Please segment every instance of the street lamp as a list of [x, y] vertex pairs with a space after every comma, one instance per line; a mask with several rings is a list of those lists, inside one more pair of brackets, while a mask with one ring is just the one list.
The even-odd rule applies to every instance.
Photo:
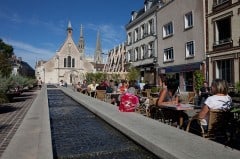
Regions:
[[58, 72], [58, 77], [57, 80], [58, 78], [57, 84], [59, 81], [59, 55], [56, 55], [56, 59], [58, 60], [58, 64], [57, 68]]
[[157, 68], [158, 64], [158, 62], [157, 64], [158, 60], [157, 57], [155, 57], [153, 58], [153, 62], [155, 69], [154, 78], [154, 82], [157, 86], [157, 82], [158, 80], [157, 81], [158, 75], [158, 66]]

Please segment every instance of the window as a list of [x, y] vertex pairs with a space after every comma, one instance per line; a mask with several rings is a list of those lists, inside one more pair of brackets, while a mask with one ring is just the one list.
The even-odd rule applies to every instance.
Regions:
[[148, 34], [153, 34], [154, 32], [154, 20], [152, 19], [148, 21]]
[[169, 48], [164, 49], [164, 62], [173, 61], [174, 59], [174, 54], [173, 47]]
[[195, 51], [194, 46], [194, 42], [192, 41], [188, 42], [186, 44], [186, 57], [193, 57], [195, 53], [194, 54]]
[[139, 29], [137, 27], [134, 32], [134, 41], [136, 42], [138, 39]]
[[75, 67], [75, 59], [73, 58], [71, 58], [71, 56], [66, 57], [68, 58], [64, 58], [64, 67]]
[[134, 61], [138, 61], [139, 57], [138, 58], [139, 54], [139, 48], [137, 46], [134, 50]]
[[163, 37], [167, 37], [172, 35], [173, 33], [173, 26], [172, 22], [169, 23], [163, 26]]
[[154, 43], [152, 40], [150, 43], [149, 41], [148, 48], [148, 57], [154, 57]]
[[216, 61], [216, 78], [224, 79], [225, 80], [229, 83], [233, 83], [233, 76], [234, 78], [233, 73], [234, 75], [233, 68], [233, 60], [229, 59], [225, 60], [222, 60]]
[[67, 67], [71, 67], [71, 56], [68, 56], [67, 59]]
[[220, 5], [230, 0], [214, 0], [214, 6]]
[[145, 30], [145, 26], [144, 23], [141, 27], [141, 35], [140, 33], [141, 39], [144, 37]]
[[75, 60], [76, 59], [72, 58], [72, 67], [75, 67]]
[[185, 28], [186, 29], [191, 28], [193, 25], [193, 16], [192, 12], [188, 12], [190, 13], [185, 14], [184, 20]]
[[140, 54], [140, 59], [144, 59], [145, 46], [146, 45], [142, 45], [141, 47]]
[[128, 33], [127, 42], [127, 43], [129, 46], [132, 42], [132, 33], [130, 33], [132, 32]]
[[64, 67], [68, 66], [67, 65], [66, 58], [64, 58]]
[[218, 20], [215, 23], [215, 40], [214, 45], [218, 45], [226, 43], [231, 42], [231, 19], [230, 17], [226, 17], [226, 18]]

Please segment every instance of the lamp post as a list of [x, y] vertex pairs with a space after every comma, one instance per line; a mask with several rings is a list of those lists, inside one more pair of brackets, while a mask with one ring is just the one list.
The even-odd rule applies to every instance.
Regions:
[[57, 84], [59, 81], [59, 56], [57, 54], [56, 57], [58, 64], [57, 68], [58, 74], [57, 72], [58, 76], [57, 81], [58, 79]]
[[44, 85], [46, 83], [45, 80], [45, 68], [43, 68], [44, 80]]
[[157, 83], [158, 79], [157, 81], [158, 75], [158, 66], [157, 68], [158, 64], [157, 65], [158, 60], [157, 57], [154, 57], [153, 59], [154, 69], [155, 67], [154, 78], [154, 82], [156, 86], [157, 84]]

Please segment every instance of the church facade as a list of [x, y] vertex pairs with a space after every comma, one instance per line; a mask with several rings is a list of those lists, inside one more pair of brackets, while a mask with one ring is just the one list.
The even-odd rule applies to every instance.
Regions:
[[51, 83], [55, 84], [61, 82], [59, 81], [63, 81], [69, 84], [75, 84], [78, 82], [82, 82], [85, 78], [85, 74], [88, 72], [94, 72], [95, 70], [94, 65], [89, 62], [86, 60], [85, 55], [85, 48], [82, 25], [80, 31], [80, 36], [79, 41], [77, 45], [74, 43], [73, 37], [72, 39], [73, 30], [70, 22], [68, 23], [67, 32], [67, 36], [65, 41], [63, 44], [55, 54], [49, 61], [37, 61], [35, 68], [36, 76], [37, 79], [41, 79], [44, 83]]

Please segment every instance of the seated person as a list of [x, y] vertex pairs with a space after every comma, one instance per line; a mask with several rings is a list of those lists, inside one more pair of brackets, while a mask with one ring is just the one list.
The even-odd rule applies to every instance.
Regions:
[[127, 83], [125, 80], [122, 80], [121, 85], [119, 88], [119, 92], [122, 93], [126, 92], [128, 88]]
[[[206, 131], [207, 129], [208, 122], [209, 116], [209, 110], [212, 109], [220, 109], [218, 110], [224, 109], [228, 109], [230, 106], [232, 102], [232, 100], [230, 96], [228, 94], [228, 85], [226, 81], [225, 80], [217, 79], [213, 81], [211, 87], [212, 92], [211, 92], [213, 95], [209, 97], [205, 100], [204, 104], [202, 107], [200, 112], [194, 116], [192, 117], [195, 118], [200, 119], [200, 123]], [[191, 125], [194, 127], [196, 127], [196, 125]]]
[[96, 88], [98, 85], [95, 81], [94, 79], [91, 84], [89, 84], [87, 88], [88, 92], [88, 94], [93, 97], [94, 97], [94, 96], [96, 89]]
[[206, 99], [210, 96], [210, 88], [208, 87], [208, 83], [205, 81], [204, 80], [203, 87], [200, 88], [199, 104], [200, 105], [202, 105]]
[[81, 83], [79, 81], [76, 86], [76, 89], [79, 93], [81, 90]]
[[143, 91], [145, 91], [147, 89], [151, 89], [149, 82], [150, 81], [146, 81], [144, 86], [143, 87]]
[[[161, 108], [163, 108], [162, 111], [164, 115], [165, 118], [170, 119], [171, 119], [173, 124], [176, 123], [179, 125], [179, 118], [180, 118], [178, 110], [164, 109], [165, 108], [161, 105], [168, 104], [177, 105], [178, 103], [178, 96], [176, 95], [175, 94], [178, 88], [178, 86], [175, 81], [177, 80], [173, 79], [167, 79], [166, 76], [162, 75], [160, 79], [160, 86], [162, 86], [162, 88], [159, 94], [159, 97], [157, 101], [157, 106]], [[184, 121], [188, 120], [188, 115], [182, 111], [181, 116], [183, 118], [183, 122]]]
[[87, 86], [87, 81], [85, 80], [84, 80], [82, 85], [81, 83], [80, 92], [84, 94], [87, 92], [88, 84]]
[[106, 90], [107, 88], [107, 87], [104, 82], [101, 82], [96, 88], [96, 90]]

